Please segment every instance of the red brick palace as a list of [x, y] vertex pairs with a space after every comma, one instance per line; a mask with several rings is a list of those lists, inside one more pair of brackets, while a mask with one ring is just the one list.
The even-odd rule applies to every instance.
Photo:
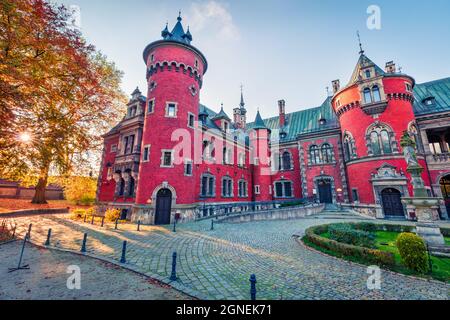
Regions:
[[[177, 219], [187, 221], [213, 214], [214, 206], [223, 208], [225, 212], [258, 209], [272, 202], [284, 200], [292, 202], [307, 198], [326, 203], [340, 203], [344, 206], [377, 218], [411, 218], [415, 215], [402, 205], [401, 197], [412, 195], [412, 187], [399, 141], [404, 131], [408, 131], [416, 142], [419, 162], [424, 166], [423, 178], [430, 195], [444, 198], [450, 210], [450, 78], [419, 84], [410, 76], [398, 71], [392, 61], [386, 63], [384, 70], [369, 59], [362, 49], [349, 82], [342, 87], [339, 80], [332, 81], [333, 93], [319, 107], [285, 114], [285, 100], [278, 101], [279, 116], [262, 120], [259, 110], [253, 123], [247, 123], [247, 113], [243, 95], [231, 118], [221, 109], [218, 113], [200, 103], [200, 92], [208, 65], [205, 56], [191, 44], [192, 36], [189, 30], [185, 31], [179, 18], [171, 33], [167, 26], [162, 32], [162, 39], [151, 43], [143, 50], [148, 85], [146, 97], [137, 88], [132, 94], [127, 113], [122, 121], [104, 136], [104, 150], [99, 178], [98, 201], [106, 207], [120, 208], [126, 218], [152, 224], [167, 224]], [[447, 219], [447, 209], [444, 202], [440, 209], [441, 218]]]

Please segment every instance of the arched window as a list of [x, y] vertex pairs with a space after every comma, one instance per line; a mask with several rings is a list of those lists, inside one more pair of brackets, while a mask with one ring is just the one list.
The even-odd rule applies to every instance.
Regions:
[[320, 151], [318, 146], [317, 145], [314, 145], [310, 146], [310, 158], [311, 164], [319, 164], [321, 163], [320, 156]]
[[356, 157], [355, 152], [355, 147], [354, 140], [352, 136], [349, 132], [346, 132], [343, 139], [343, 145], [344, 157], [346, 161], [348, 161]]
[[364, 99], [365, 103], [372, 103], [372, 99], [371, 90], [369, 88], [365, 88], [364, 91]]
[[388, 154], [392, 153], [392, 149], [390, 143], [389, 133], [385, 130], [382, 130], [380, 134], [381, 138], [381, 142], [383, 151], [384, 154]]
[[286, 150], [283, 154], [282, 159], [282, 169], [285, 170], [290, 170], [292, 169], [291, 164], [291, 154], [287, 151]]
[[120, 183], [119, 190], [119, 196], [123, 196], [124, 195], [125, 187], [125, 181], [122, 177], [119, 182]]
[[391, 154], [393, 151], [393, 143], [391, 140], [391, 134], [392, 130], [388, 126], [381, 124], [375, 124], [368, 129], [367, 135], [369, 150], [369, 155], [376, 155]]
[[327, 143], [326, 143], [322, 145], [321, 149], [322, 157], [322, 161], [325, 163], [329, 163], [333, 162], [333, 151], [331, 145]]
[[135, 180], [132, 176], [131, 178], [130, 176], [129, 185], [128, 195], [132, 197], [133, 195], [134, 197], [135, 191]]
[[381, 96], [379, 87], [376, 85], [372, 87], [373, 98], [374, 102], [378, 102], [381, 101]]

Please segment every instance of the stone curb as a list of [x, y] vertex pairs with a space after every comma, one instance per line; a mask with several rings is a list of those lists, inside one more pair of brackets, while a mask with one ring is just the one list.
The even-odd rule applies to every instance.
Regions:
[[[308, 246], [302, 242], [301, 238], [302, 236], [297, 235], [293, 235], [293, 236], [298, 244], [308, 250], [319, 254], [326, 257], [331, 258], [338, 261], [343, 261], [351, 265], [354, 265], [362, 267], [367, 268], [367, 265], [362, 264], [355, 262], [342, 259], [332, 256]], [[406, 275], [401, 273], [395, 272], [391, 270], [381, 268], [383, 271], [396, 276], [400, 276], [411, 279], [425, 281], [423, 282], [438, 284], [438, 285], [447, 284], [448, 286], [448, 283], [441, 281], [433, 279], [423, 278], [410, 275]]]
[[140, 275], [157, 281], [161, 283], [169, 286], [174, 289], [195, 299], [202, 300], [208, 300], [210, 299], [203, 294], [194, 289], [188, 287], [180, 283], [171, 281], [159, 275], [155, 274], [148, 273], [144, 273], [140, 271], [135, 267], [130, 265], [120, 263], [115, 260], [90, 253], [83, 253], [73, 250], [37, 244], [31, 241], [29, 243], [36, 247], [51, 250], [75, 254], [79, 256], [83, 256], [91, 258], [118, 266], [124, 269], [135, 273]]

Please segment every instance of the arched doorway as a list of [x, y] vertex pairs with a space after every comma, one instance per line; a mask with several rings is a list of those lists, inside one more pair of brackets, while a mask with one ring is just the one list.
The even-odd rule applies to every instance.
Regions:
[[445, 205], [446, 207], [447, 213], [450, 213], [450, 174], [448, 174], [440, 179], [440, 184], [443, 198], [444, 198]]
[[155, 225], [165, 225], [170, 224], [171, 207], [172, 201], [172, 192], [168, 189], [162, 189], [158, 191], [156, 201]]
[[320, 203], [333, 203], [332, 189], [331, 182], [327, 180], [323, 179], [317, 182], [318, 187], [319, 199]]
[[396, 217], [404, 217], [404, 209], [403, 205], [401, 201], [401, 193], [397, 189], [391, 188], [387, 188], [382, 190], [381, 195], [383, 208], [385, 216]]

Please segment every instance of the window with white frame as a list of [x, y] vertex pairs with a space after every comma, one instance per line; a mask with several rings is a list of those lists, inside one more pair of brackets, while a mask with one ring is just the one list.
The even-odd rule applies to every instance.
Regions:
[[118, 147], [117, 144], [112, 144], [111, 147], [111, 153], [117, 152]]
[[232, 177], [226, 176], [222, 178], [222, 197], [232, 197], [233, 195], [233, 182], [231, 178]]
[[177, 103], [171, 102], [167, 102], [166, 105], [166, 117], [175, 118], [177, 117]]
[[239, 153], [239, 155], [238, 160], [239, 158], [238, 165], [240, 167], [244, 167], [245, 165], [246, 159], [245, 154], [246, 153], [243, 152]]
[[150, 158], [150, 145], [146, 145], [145, 147], [144, 145], [143, 153], [143, 157], [142, 161], [145, 162], [149, 162]]
[[413, 91], [411, 84], [407, 82], [405, 82], [406, 90], [406, 91], [411, 92]]
[[291, 198], [293, 197], [293, 193], [292, 182], [290, 181], [278, 181], [276, 182], [275, 183], [275, 197], [280, 198]]
[[192, 176], [193, 172], [193, 161], [189, 159], [185, 159], [185, 166], [184, 175], [187, 176]]
[[247, 181], [243, 180], [239, 180], [238, 185], [238, 196], [241, 197], [247, 197], [248, 195], [248, 185]]
[[215, 195], [215, 178], [212, 174], [208, 173], [204, 173], [201, 177], [201, 191], [200, 195], [203, 197], [214, 197]]
[[161, 167], [173, 167], [173, 150], [162, 150], [161, 163]]
[[255, 184], [254, 189], [255, 194], [259, 195], [260, 193], [260, 186], [258, 185], [256, 185]]

